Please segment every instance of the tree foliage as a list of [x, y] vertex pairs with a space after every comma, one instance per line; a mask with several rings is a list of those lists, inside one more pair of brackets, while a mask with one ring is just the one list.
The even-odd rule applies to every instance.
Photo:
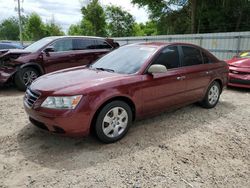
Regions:
[[250, 30], [250, 13], [250, 1], [246, 0], [199, 0], [168, 0], [170, 1], [162, 0], [130, 0], [135, 4], [148, 8], [150, 13], [150, 18], [157, 22], [157, 26], [158, 34], [167, 34], [190, 33], [197, 33], [220, 32], [245, 31]]
[[14, 40], [19, 40], [19, 31], [18, 20], [14, 17], [10, 17], [12, 18], [5, 19], [0, 25], [0, 39], [7, 40], [11, 39]]
[[[25, 17], [21, 17], [21, 20], [23, 28], [23, 36], [24, 40], [28, 40], [33, 41], [38, 40], [46, 36], [53, 36], [64, 35], [64, 33], [59, 25], [57, 25], [53, 19], [48, 23], [44, 23], [39, 15], [35, 13], [31, 13], [31, 14]], [[13, 17], [3, 20], [0, 24], [0, 39], [9, 40], [19, 40], [19, 27], [17, 18]]]
[[133, 27], [135, 23], [135, 18], [134, 20], [133, 16], [128, 12], [121, 9], [123, 8], [115, 6], [111, 5], [113, 6], [108, 6], [106, 9], [107, 18], [108, 22], [108, 34], [113, 37], [132, 36], [133, 34]]
[[83, 18], [80, 25], [82, 30], [82, 34], [88, 35], [101, 36], [106, 36], [106, 16], [104, 10], [100, 4], [98, 0], [92, 0], [87, 6], [83, 7], [82, 7], [81, 11], [83, 15]]

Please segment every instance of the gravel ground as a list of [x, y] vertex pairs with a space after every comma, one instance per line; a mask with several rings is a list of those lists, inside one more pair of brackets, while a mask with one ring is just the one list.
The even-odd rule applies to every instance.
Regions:
[[117, 143], [106, 145], [100, 143], [91, 137], [85, 138], [70, 138], [53, 135], [41, 131], [30, 124], [22, 106], [22, 99], [23, 93], [17, 91], [13, 88], [0, 88], [0, 123], [1, 127], [0, 136], [0, 187], [250, 187], [250, 90], [228, 89], [224, 91], [216, 108], [208, 110], [195, 105], [191, 105], [172, 112], [162, 114], [156, 117], [134, 123], [126, 137]]

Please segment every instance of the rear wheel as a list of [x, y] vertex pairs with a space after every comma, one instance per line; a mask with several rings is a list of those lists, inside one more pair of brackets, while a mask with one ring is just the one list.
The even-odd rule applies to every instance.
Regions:
[[18, 89], [22, 91], [25, 91], [28, 86], [37, 78], [38, 78], [39, 74], [37, 70], [31, 67], [27, 67], [25, 68], [19, 69], [15, 76], [15, 83]]
[[208, 89], [206, 94], [205, 97], [201, 103], [201, 105], [205, 108], [211, 108], [215, 107], [219, 100], [221, 92], [221, 88], [219, 83], [217, 81], [213, 81], [215, 82], [212, 82]]
[[124, 137], [128, 130], [132, 122], [132, 112], [130, 106], [126, 103], [122, 101], [112, 101], [102, 108], [100, 112], [97, 117], [95, 125], [95, 131], [97, 136], [99, 140], [105, 143], [112, 143], [117, 141]]

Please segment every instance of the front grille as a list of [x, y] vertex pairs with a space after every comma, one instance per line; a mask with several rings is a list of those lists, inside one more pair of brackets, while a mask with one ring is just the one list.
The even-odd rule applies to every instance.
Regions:
[[40, 96], [41, 95], [37, 92], [33, 91], [29, 88], [27, 88], [24, 99], [25, 103], [30, 107], [34, 106], [33, 105], [37, 100]]

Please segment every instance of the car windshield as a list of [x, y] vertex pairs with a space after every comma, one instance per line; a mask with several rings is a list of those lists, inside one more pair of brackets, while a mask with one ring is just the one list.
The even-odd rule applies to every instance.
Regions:
[[106, 55], [90, 66], [90, 68], [106, 71], [108, 71], [123, 74], [131, 74], [136, 73], [150, 56], [156, 51], [156, 47], [141, 46], [139, 45], [131, 46], [127, 46], [121, 47], [116, 50], [113, 51]]
[[239, 54], [239, 57], [242, 58], [250, 58], [250, 52], [243, 52]]
[[46, 37], [48, 38], [44, 38], [33, 43], [25, 48], [25, 50], [32, 52], [36, 52], [44, 46], [48, 44], [55, 39], [51, 37]]

